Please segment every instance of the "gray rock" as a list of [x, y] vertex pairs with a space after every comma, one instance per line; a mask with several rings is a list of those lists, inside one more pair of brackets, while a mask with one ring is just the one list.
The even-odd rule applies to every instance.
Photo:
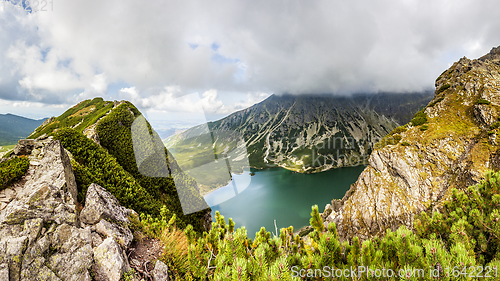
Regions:
[[108, 237], [112, 237], [124, 248], [128, 248], [133, 239], [133, 235], [131, 231], [126, 227], [121, 226], [116, 224], [113, 224], [105, 220], [101, 220], [96, 226], [96, 232], [100, 234]]
[[156, 263], [152, 275], [153, 273], [153, 280], [156, 281], [167, 281], [169, 280], [168, 275], [168, 266], [164, 263], [163, 262], [158, 260]]
[[100, 145], [100, 141], [99, 137], [97, 133], [96, 126], [97, 128], [97, 122], [95, 123], [87, 128], [86, 127], [83, 131], [83, 134], [88, 138], [95, 142], [96, 144]]
[[65, 193], [53, 186], [45, 185], [40, 185], [36, 190], [35, 187], [31, 187], [32, 193], [27, 196], [19, 198], [19, 196], [7, 205], [5, 209], [0, 212], [0, 223], [13, 224], [23, 224], [25, 220], [40, 218], [44, 221], [54, 221], [60, 224], [65, 223], [74, 225], [76, 223], [77, 217], [74, 205], [65, 203], [62, 197], [65, 197]]
[[92, 248], [90, 244], [86, 244], [86, 245], [82, 247], [77, 249], [73, 252], [60, 253], [52, 255], [48, 260], [49, 265], [52, 270], [59, 276], [64, 280], [73, 281], [78, 281], [86, 279], [89, 274], [87, 270], [91, 268], [93, 261], [93, 253]]
[[35, 142], [39, 142], [48, 138], [48, 135], [45, 133], [43, 134], [37, 138], [36, 137]]
[[129, 271], [129, 268], [127, 266], [127, 261], [119, 244], [113, 238], [109, 237], [110, 238], [105, 239], [101, 245], [94, 249], [95, 269], [96, 277], [96, 281], [119, 281], [125, 272]]
[[77, 217], [75, 209], [76, 189], [76, 183], [70, 161], [64, 149], [59, 141], [55, 141], [49, 140], [42, 149], [43, 153], [43, 158], [35, 165], [31, 165], [23, 179], [22, 186], [15, 187], [16, 199], [9, 198], [8, 203], [0, 213], [0, 223], [15, 224], [23, 224], [25, 220], [40, 218], [44, 221], [54, 221], [60, 224], [65, 223], [73, 225], [77, 223]]
[[488, 127], [496, 121], [497, 121], [498, 114], [497, 114], [495, 109], [492, 107], [488, 105], [484, 104], [478, 104], [474, 105], [474, 115], [477, 121], [484, 127]]
[[33, 262], [39, 257], [44, 256], [48, 253], [51, 244], [49, 239], [47, 235], [45, 235], [39, 239], [33, 246], [28, 248], [25, 253], [24, 256], [23, 264], [23, 268], [29, 265]]
[[35, 140], [31, 139], [21, 139], [23, 140], [19, 140], [17, 145], [14, 148], [14, 154], [19, 155], [29, 155], [33, 149], [35, 144]]
[[42, 148], [43, 159], [39, 161], [39, 163], [25, 184], [24, 189], [24, 195], [28, 196], [30, 194], [40, 185], [45, 184], [54, 186], [58, 189], [68, 193], [72, 198], [72, 203], [75, 204], [77, 190], [73, 170], [69, 158], [61, 144], [57, 139], [56, 141], [50, 141]]
[[43, 222], [43, 219], [39, 218], [37, 218], [30, 220], [26, 220], [24, 223], [24, 228], [23, 233], [25, 233], [28, 237], [28, 247], [32, 246], [36, 241], [41, 231]]
[[51, 243], [55, 249], [62, 253], [71, 253], [87, 245], [91, 245], [92, 241], [90, 229], [84, 229], [73, 226], [67, 224], [63, 224], [57, 227], [57, 228], [51, 236]]
[[0, 263], [0, 280], [9, 280], [9, 269], [7, 264], [6, 263], [2, 263], [1, 265]]
[[22, 236], [20, 237], [2, 237], [2, 241], [0, 241], [0, 260], [8, 264], [9, 270], [9, 276], [11, 280], [19, 280], [24, 251], [25, 251], [27, 245], [28, 237], [26, 236]]
[[1, 205], [0, 206], [0, 210], [3, 210], [7, 205], [9, 203], [14, 199], [15, 199], [17, 194], [15, 190], [11, 188], [7, 188], [0, 191], [0, 201]]
[[103, 240], [100, 235], [94, 232], [92, 232], [92, 248], [95, 248], [99, 246], [103, 241]]
[[32, 262], [28, 264], [23, 264], [23, 269], [21, 273], [20, 279], [21, 281], [36, 280], [59, 281], [61, 280], [52, 270], [45, 265], [45, 261], [46, 261], [44, 257], [39, 256]]
[[121, 206], [116, 198], [110, 193], [100, 186], [93, 183], [88, 188], [86, 196], [85, 206], [80, 215], [81, 221], [87, 224], [97, 224], [102, 218], [113, 222], [121, 222], [126, 224], [130, 223], [128, 218], [131, 213], [131, 210]]

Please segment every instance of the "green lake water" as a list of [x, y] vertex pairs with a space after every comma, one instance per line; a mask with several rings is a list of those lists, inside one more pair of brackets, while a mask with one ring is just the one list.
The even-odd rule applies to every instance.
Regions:
[[[233, 219], [237, 227], [245, 226], [249, 238], [254, 238], [256, 233], [263, 226], [269, 231], [275, 232], [274, 219], [278, 229], [292, 225], [295, 231], [304, 226], [309, 224], [311, 205], [318, 205], [319, 211], [323, 212], [325, 205], [331, 202], [333, 198], [341, 199], [363, 170], [364, 166], [340, 168], [315, 174], [304, 174], [294, 173], [286, 169], [278, 168], [259, 170], [252, 169], [240, 175], [233, 174], [233, 182], [205, 196], [205, 200], [212, 208], [212, 216], [215, 221], [215, 211], [219, 211], [225, 218], [227, 223], [229, 218]], [[249, 176], [250, 171], [256, 174], [253, 176]]]

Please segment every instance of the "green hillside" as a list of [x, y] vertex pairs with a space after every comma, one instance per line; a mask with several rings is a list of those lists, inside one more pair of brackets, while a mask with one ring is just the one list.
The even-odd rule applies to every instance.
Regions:
[[45, 119], [35, 120], [11, 114], [0, 114], [0, 146], [5, 146], [9, 145], [16, 144], [19, 139], [23, 139], [25, 138], [44, 122]]
[[[161, 162], [154, 158], [148, 160], [150, 165], [156, 169], [170, 171], [163, 177], [150, 177], [142, 175], [139, 171], [136, 162], [132, 142], [131, 127], [134, 120], [141, 115], [135, 106], [128, 102], [116, 103], [105, 101], [101, 98], [84, 101], [74, 106], [45, 126], [36, 130], [29, 138], [35, 138], [46, 133], [62, 141], [63, 146], [74, 156], [73, 164], [79, 192], [78, 198], [82, 204], [88, 186], [92, 183], [96, 183], [104, 187], [116, 196], [124, 206], [131, 208], [138, 212], [155, 217], [159, 217], [162, 206], [166, 206], [169, 211], [169, 218], [175, 215], [177, 224], [182, 228], [190, 224], [199, 232], [203, 231], [207, 223], [207, 214], [209, 209], [187, 215], [183, 214], [181, 203], [177, 194], [177, 187], [182, 184], [182, 192], [192, 194], [191, 203], [208, 207], [197, 191], [196, 182], [179, 169], [174, 159], [170, 159], [165, 148], [166, 161]], [[100, 145], [86, 137], [81, 133], [92, 125], [100, 139]], [[149, 125], [150, 130], [147, 135], [155, 133]]]

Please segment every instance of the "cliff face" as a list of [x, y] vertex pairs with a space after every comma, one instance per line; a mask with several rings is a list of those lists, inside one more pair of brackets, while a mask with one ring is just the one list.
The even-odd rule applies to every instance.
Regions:
[[[394, 230], [400, 225], [412, 226], [414, 215], [423, 211], [439, 208], [444, 199], [449, 198], [451, 189], [456, 188], [462, 189], [481, 180], [487, 171], [497, 171], [500, 167], [500, 151], [498, 145], [500, 102], [500, 46], [479, 59], [471, 60], [464, 57], [455, 63], [436, 80], [435, 98], [410, 123], [395, 130], [380, 143], [370, 156], [368, 165], [342, 200], [335, 200], [324, 209], [325, 224], [335, 222], [341, 236], [347, 238], [357, 235], [363, 238], [384, 233], [387, 228]], [[388, 138], [396, 141], [387, 142]]]

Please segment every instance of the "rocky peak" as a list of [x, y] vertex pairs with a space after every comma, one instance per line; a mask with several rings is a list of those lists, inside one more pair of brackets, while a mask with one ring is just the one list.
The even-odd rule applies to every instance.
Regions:
[[414, 215], [421, 212], [439, 209], [443, 201], [449, 198], [451, 187], [461, 189], [478, 182], [485, 177], [486, 172], [499, 170], [500, 151], [495, 142], [499, 133], [500, 95], [500, 48], [496, 47], [488, 54], [478, 59], [472, 60], [463, 57], [437, 78], [435, 95], [420, 116], [398, 130], [401, 140], [395, 143], [385, 143], [371, 153], [368, 165], [341, 201], [327, 206], [323, 214], [327, 223], [336, 221], [341, 238], [347, 238], [356, 235], [365, 238], [375, 235], [383, 235], [388, 227], [394, 230], [401, 225], [412, 226]]
[[[133, 239], [133, 235], [129, 227], [130, 223], [129, 218], [138, 216], [134, 211], [121, 206], [116, 198], [102, 187], [93, 184], [88, 188], [84, 209], [80, 213], [76, 205], [76, 185], [69, 155], [60, 142], [44, 136], [35, 140], [21, 140], [16, 148], [16, 153], [30, 159], [29, 169], [22, 178], [5, 189], [2, 194], [9, 194], [9, 198], [1, 203], [0, 218], [0, 280], [18, 281], [23, 280], [72, 280], [77, 281], [88, 280], [117, 281], [122, 280], [123, 275], [131, 270], [126, 253]], [[158, 264], [158, 276], [165, 276], [168, 269], [164, 264]]]

